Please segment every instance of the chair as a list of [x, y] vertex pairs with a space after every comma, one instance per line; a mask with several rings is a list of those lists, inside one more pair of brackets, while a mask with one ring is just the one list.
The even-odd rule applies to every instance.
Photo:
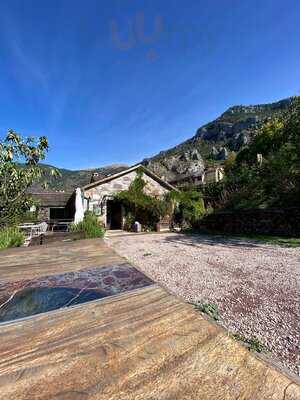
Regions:
[[40, 233], [42, 234], [47, 232], [48, 228], [48, 224], [45, 222], [43, 222], [39, 224], [40, 226]]

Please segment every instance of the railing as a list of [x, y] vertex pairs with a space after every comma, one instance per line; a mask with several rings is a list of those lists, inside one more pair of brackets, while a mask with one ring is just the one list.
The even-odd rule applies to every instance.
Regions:
[[70, 224], [73, 223], [73, 219], [58, 219], [56, 220], [50, 220], [49, 223], [49, 231], [57, 231], [68, 232]]
[[18, 226], [19, 229], [24, 232], [25, 236], [25, 241], [23, 245], [28, 246], [33, 237], [37, 237], [41, 235], [46, 232], [48, 228], [48, 224], [45, 222], [43, 222], [39, 224], [29, 223], [24, 223]]

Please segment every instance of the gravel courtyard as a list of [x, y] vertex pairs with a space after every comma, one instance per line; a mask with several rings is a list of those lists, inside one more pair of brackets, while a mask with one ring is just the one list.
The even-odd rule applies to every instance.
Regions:
[[278, 360], [297, 375], [300, 371], [300, 248], [288, 248], [264, 244], [243, 240], [209, 236], [195, 236], [171, 233], [130, 236], [110, 237], [107, 242], [121, 255], [126, 257], [150, 277], [187, 301], [194, 302], [212, 303], [217, 305], [219, 310], [219, 323], [231, 332], [241, 334], [248, 338], [255, 337], [269, 349], [273, 358]]

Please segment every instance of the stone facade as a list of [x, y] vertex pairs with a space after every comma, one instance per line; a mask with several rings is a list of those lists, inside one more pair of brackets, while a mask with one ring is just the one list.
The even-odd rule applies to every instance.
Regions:
[[74, 216], [75, 211], [74, 194], [71, 192], [34, 192], [29, 194], [35, 204], [37, 217], [39, 221], [49, 221], [52, 217], [56, 220], [64, 219], [72, 220]]
[[37, 207], [37, 217], [39, 221], [49, 221], [50, 217], [50, 208], [46, 206], [41, 206]]
[[192, 185], [196, 187], [201, 187], [206, 184], [220, 182], [224, 177], [224, 168], [222, 167], [211, 167], [205, 169], [204, 172], [199, 175], [191, 175], [187, 177], [181, 178], [179, 178], [173, 181], [170, 181], [171, 184], [178, 187], [183, 187], [188, 185]]
[[224, 169], [221, 167], [212, 168], [214, 167], [210, 168], [209, 167], [206, 171], [205, 169], [205, 174], [204, 183], [216, 183], [220, 181], [224, 178]]
[[[84, 189], [84, 208], [95, 212], [106, 227], [107, 223], [107, 201], [113, 199], [116, 194], [123, 190], [127, 190], [137, 175], [137, 171], [134, 170], [105, 182], [99, 182], [99, 185]], [[146, 183], [145, 189], [145, 193], [154, 197], [161, 197], [166, 194], [169, 190], [156, 180], [144, 172], [143, 178]], [[125, 213], [124, 208], [122, 206], [122, 218], [124, 223]]]

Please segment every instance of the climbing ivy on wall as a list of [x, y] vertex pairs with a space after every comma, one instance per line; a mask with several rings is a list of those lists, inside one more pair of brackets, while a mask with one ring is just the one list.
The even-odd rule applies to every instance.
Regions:
[[173, 202], [174, 217], [173, 220], [182, 227], [186, 227], [190, 226], [204, 215], [205, 211], [205, 207], [202, 195], [199, 191], [188, 189], [187, 190], [177, 191], [173, 191], [168, 194], [166, 198], [167, 203]]
[[154, 226], [168, 211], [168, 207], [167, 203], [163, 199], [146, 194], [144, 189], [147, 184], [143, 178], [143, 174], [142, 170], [138, 170], [136, 177], [130, 185], [128, 189], [120, 192], [116, 195], [116, 199], [122, 202], [127, 210], [127, 214], [130, 214], [132, 220], [138, 220], [141, 224], [150, 228]]

